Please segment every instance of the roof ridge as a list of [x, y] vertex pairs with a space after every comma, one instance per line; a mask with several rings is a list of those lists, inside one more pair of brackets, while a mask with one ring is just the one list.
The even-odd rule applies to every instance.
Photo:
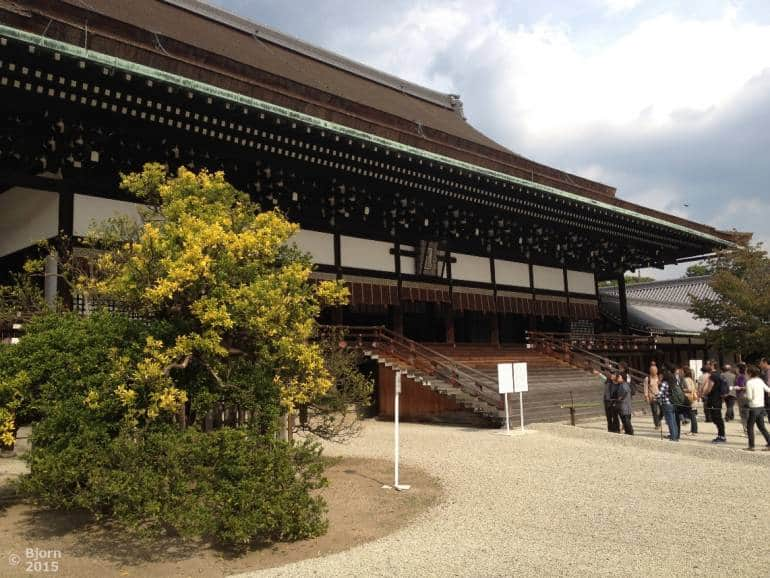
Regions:
[[[634, 291], [639, 289], [652, 288], [664, 286], [691, 285], [708, 280], [713, 276], [711, 275], [702, 275], [700, 276], [676, 278], [678, 279], [658, 280], [640, 283], [626, 284], [626, 292]], [[618, 291], [617, 285], [614, 285], [606, 287], [601, 287], [600, 292], [610, 293]]]
[[203, 0], [159, 0], [163, 2], [256, 37], [261, 40], [269, 42], [347, 72], [456, 112], [464, 120], [463, 105], [459, 95], [444, 93], [412, 82], [374, 68], [327, 49], [312, 44], [246, 17], [241, 16]]

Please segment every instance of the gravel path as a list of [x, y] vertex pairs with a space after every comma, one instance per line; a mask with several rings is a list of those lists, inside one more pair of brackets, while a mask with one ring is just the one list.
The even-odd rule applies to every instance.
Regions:
[[[241, 576], [480, 576], [563, 575], [714, 576], [719, 575], [770, 576], [770, 452], [750, 453], [723, 447], [699, 447], [558, 425], [539, 425], [525, 435], [507, 437], [489, 430], [407, 424], [402, 426], [402, 459], [438, 477], [446, 489], [446, 500], [402, 530], [378, 540], [340, 553]], [[326, 454], [391, 458], [393, 423], [367, 422], [363, 435], [348, 445], [329, 445]], [[749, 491], [763, 487], [764, 495], [751, 510], [745, 508]], [[744, 544], [746, 532], [751, 538], [751, 548]]]

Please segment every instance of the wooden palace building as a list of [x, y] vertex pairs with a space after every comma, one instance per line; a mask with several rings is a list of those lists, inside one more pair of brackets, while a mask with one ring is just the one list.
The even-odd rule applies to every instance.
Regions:
[[[351, 304], [343, 310], [327, 313], [328, 320], [349, 325], [381, 325], [420, 342], [523, 343], [526, 331], [568, 331], [575, 326], [590, 327], [599, 316], [597, 283], [641, 267], [658, 267], [734, 244], [739, 236], [621, 200], [612, 187], [533, 162], [486, 137], [466, 121], [459, 97], [430, 90], [362, 65], [197, 0], [0, 0], [0, 274], [19, 268], [35, 241], [64, 233], [72, 239], [84, 235], [92, 221], [119, 213], [137, 215], [135, 202], [118, 189], [118, 173], [138, 170], [148, 161], [225, 171], [227, 178], [266, 208], [278, 207], [302, 226], [296, 244], [313, 255], [319, 277], [344, 279], [351, 288]], [[622, 282], [619, 297], [621, 325], [628, 325]]]

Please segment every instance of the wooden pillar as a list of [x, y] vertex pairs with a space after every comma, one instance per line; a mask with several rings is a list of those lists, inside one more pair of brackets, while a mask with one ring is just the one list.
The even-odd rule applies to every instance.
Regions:
[[451, 344], [455, 344], [455, 317], [453, 308], [450, 306], [446, 312], [444, 317], [446, 338], [446, 343]]
[[492, 313], [491, 316], [490, 341], [491, 344], [499, 346], [500, 344], [499, 321], [499, 317], [497, 313]]
[[[71, 258], [72, 245], [74, 232], [74, 194], [70, 191], [63, 191], [59, 193], [58, 204], [58, 235], [55, 242], [55, 246], [58, 253], [59, 259]], [[61, 277], [55, 277], [57, 288], [56, 292], [62, 303], [66, 309], [72, 309], [74, 297], [71, 292], [70, 288]]]
[[619, 303], [621, 326], [621, 331], [624, 335], [629, 333], [628, 314], [627, 304], [626, 289], [625, 277], [622, 272], [618, 279], [618, 287]]
[[392, 316], [392, 328], [394, 332], [400, 335], [403, 335], [404, 327], [404, 319], [403, 310], [400, 305], [396, 305], [391, 308]]

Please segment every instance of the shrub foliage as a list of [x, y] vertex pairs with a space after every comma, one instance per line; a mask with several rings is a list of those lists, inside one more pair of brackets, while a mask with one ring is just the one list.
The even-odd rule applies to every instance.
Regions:
[[[324, 503], [315, 491], [325, 484], [319, 445], [278, 441], [276, 436], [278, 416], [299, 407], [316, 409], [318, 434], [336, 435], [348, 426], [333, 414], [345, 415], [348, 405], [368, 398], [372, 385], [356, 371], [355, 360], [317, 337], [316, 318], [322, 306], [344, 304], [347, 291], [337, 282], [311, 283], [311, 261], [289, 241], [297, 228], [276, 211], [260, 212], [247, 196], [228, 184], [221, 173], [192, 173], [183, 168], [172, 178], [161, 165], [149, 164], [142, 173], [123, 176], [123, 187], [150, 205], [141, 226], [115, 220], [96, 228], [90, 242], [103, 252], [85, 269], [81, 263], [62, 263], [61, 270], [71, 285], [97, 303], [117, 303], [124, 313], [100, 311], [87, 316], [52, 311], [32, 319], [20, 344], [0, 346], [0, 442], [9, 446], [18, 423], [34, 421], [33, 446], [27, 457], [32, 470], [20, 483], [21, 490], [46, 508], [84, 509], [138, 532], [167, 532], [210, 539], [224, 545], [242, 547], [255, 542], [295, 539], [315, 535], [325, 530]], [[26, 268], [33, 273], [43, 264], [33, 262]]]

